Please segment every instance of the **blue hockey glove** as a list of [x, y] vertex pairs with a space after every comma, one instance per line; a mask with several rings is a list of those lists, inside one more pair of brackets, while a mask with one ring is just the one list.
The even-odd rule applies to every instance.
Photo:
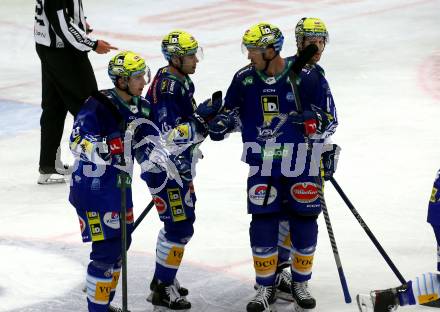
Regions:
[[170, 155], [169, 157], [170, 159], [174, 164], [180, 176], [183, 180], [188, 182], [192, 180], [191, 163], [191, 161], [186, 157], [180, 154], [181, 155]]
[[224, 139], [228, 133], [234, 129], [236, 125], [235, 117], [232, 111], [224, 111], [218, 115], [208, 123], [209, 133], [211, 140], [216, 141], [220, 141]]
[[222, 93], [221, 91], [217, 91], [213, 93], [211, 98], [204, 101], [203, 103], [199, 104], [195, 112], [198, 116], [200, 116], [206, 123], [210, 120], [217, 114], [221, 107], [223, 102], [222, 99]]
[[322, 161], [324, 173], [324, 180], [329, 180], [333, 175], [337, 168], [337, 163], [338, 161], [341, 148], [336, 144], [329, 144], [324, 146], [324, 151], [322, 154]]

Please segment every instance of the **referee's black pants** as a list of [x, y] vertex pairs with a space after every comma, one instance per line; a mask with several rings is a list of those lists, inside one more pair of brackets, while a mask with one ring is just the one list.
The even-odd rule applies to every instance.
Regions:
[[74, 117], [78, 113], [82, 105], [87, 98], [93, 91], [97, 90], [97, 84], [92, 67], [86, 52], [68, 48], [50, 48], [42, 45], [36, 44], [36, 51], [41, 61], [42, 77], [42, 113], [40, 121], [41, 129], [41, 138], [39, 166], [40, 171], [47, 173], [54, 172], [57, 151], [60, 145], [64, 127], [65, 120], [68, 110]]

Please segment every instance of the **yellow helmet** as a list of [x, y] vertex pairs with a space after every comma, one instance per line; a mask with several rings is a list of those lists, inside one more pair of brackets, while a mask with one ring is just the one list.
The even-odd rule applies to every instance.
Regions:
[[267, 23], [259, 23], [252, 26], [247, 30], [243, 36], [242, 41], [242, 45], [246, 48], [254, 48], [265, 49], [270, 47], [274, 48], [276, 52], [281, 51], [283, 45], [284, 39], [283, 35], [279, 28], [271, 24]]
[[150, 79], [150, 70], [145, 61], [140, 55], [131, 51], [122, 51], [113, 57], [110, 61], [108, 67], [108, 73], [110, 77], [114, 84], [116, 84], [117, 79], [121, 77], [127, 77], [127, 78], [144, 73], [146, 73], [148, 77], [147, 84]]
[[326, 26], [322, 20], [318, 18], [304, 17], [297, 24], [295, 28], [295, 34], [297, 45], [297, 47], [301, 49], [305, 37], [324, 37], [325, 43], [327, 43], [329, 39], [328, 32]]
[[182, 56], [195, 54], [201, 51], [197, 41], [192, 35], [187, 32], [180, 30], [175, 30], [170, 32], [170, 33], [163, 37], [161, 46], [163, 54], [166, 60], [170, 61], [173, 56], [181, 57]]

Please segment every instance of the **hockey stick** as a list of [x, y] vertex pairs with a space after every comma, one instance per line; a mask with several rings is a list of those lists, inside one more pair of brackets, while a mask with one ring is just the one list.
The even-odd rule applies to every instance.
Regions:
[[126, 188], [130, 186], [131, 182], [131, 178], [127, 172], [123, 171], [118, 175], [118, 185], [121, 189], [121, 212], [120, 216], [121, 236], [122, 244], [121, 248], [122, 268], [122, 312], [128, 312], [127, 279], [127, 238], [126, 215]]
[[[322, 190], [322, 182], [318, 176], [317, 179], [317, 184], [321, 186], [318, 188], [318, 192], [323, 213], [335, 261], [344, 296], [345, 303], [351, 303], [352, 300], [349, 291], [345, 276], [339, 254], [337, 246], [328, 211], [326, 205], [324, 196]], [[300, 67], [293, 68], [289, 73], [289, 77], [293, 92], [295, 97], [295, 101], [297, 108], [297, 113], [302, 113], [303, 110], [299, 94], [298, 85], [298, 77], [301, 71], [305, 64]], [[318, 51], [317, 45], [311, 44], [305, 48], [302, 54], [308, 60]], [[304, 137], [308, 146], [310, 144], [307, 137]], [[310, 146], [308, 149], [310, 150]]]
[[331, 176], [330, 181], [333, 185], [343, 200], [355, 217], [359, 223], [371, 240], [391, 269], [402, 284], [406, 284], [406, 280], [399, 271], [390, 258], [376, 238], [357, 211], [335, 179]]
[[154, 202], [152, 199], [151, 202], [144, 208], [143, 212], [139, 216], [134, 223], [132, 233], [136, 229], [146, 216], [152, 208], [154, 206]]
[[336, 241], [333, 231], [332, 226], [329, 214], [326, 205], [324, 197], [322, 193], [322, 188], [319, 191], [319, 196], [321, 201], [321, 205], [329, 237], [333, 253], [339, 276], [344, 296], [345, 302], [350, 304], [352, 301], [349, 291], [345, 276], [340, 258]]
[[[292, 90], [294, 94], [297, 105], [298, 112], [302, 112], [301, 104], [297, 90], [296, 83], [292, 83], [294, 81], [296, 82], [296, 76], [300, 73], [302, 69], [318, 50], [317, 45], [311, 44], [305, 48], [302, 52], [295, 60], [295, 61], [291, 67], [289, 74], [289, 78], [292, 86]], [[270, 176], [268, 182], [265, 195], [263, 202], [263, 207], [267, 206], [268, 201], [273, 182], [272, 181], [272, 176]], [[296, 91], [295, 89], [296, 86]]]

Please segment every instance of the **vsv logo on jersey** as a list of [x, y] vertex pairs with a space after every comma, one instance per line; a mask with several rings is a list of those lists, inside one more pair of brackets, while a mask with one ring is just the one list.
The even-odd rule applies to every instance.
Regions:
[[313, 202], [318, 199], [319, 194], [318, 192], [318, 188], [317, 184], [309, 182], [305, 182], [301, 183], [297, 183], [292, 186], [290, 192], [291, 192], [291, 196], [297, 201], [301, 203], [309, 203]]
[[[266, 198], [267, 185], [265, 184], [258, 184], [251, 187], [248, 192], [248, 195], [250, 202], [256, 205], [262, 206], [264, 202], [265, 196]], [[277, 191], [275, 187], [272, 186], [270, 190], [270, 195], [269, 193], [267, 204], [271, 204], [275, 199], [277, 195]]]

